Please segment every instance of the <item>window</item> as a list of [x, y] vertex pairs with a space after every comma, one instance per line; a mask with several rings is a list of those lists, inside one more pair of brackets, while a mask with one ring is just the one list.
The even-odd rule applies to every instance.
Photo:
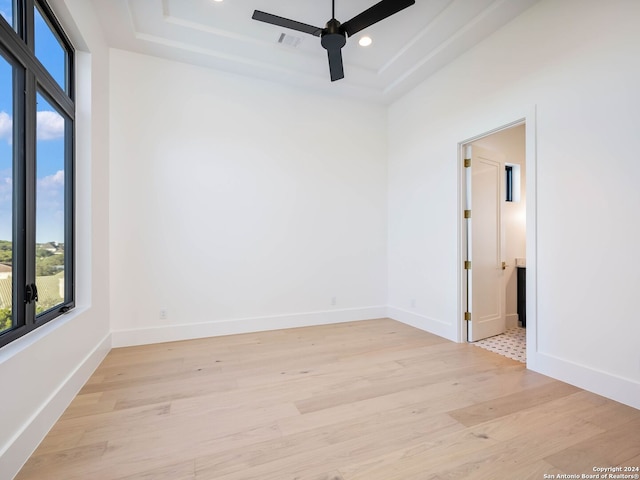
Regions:
[[59, 38], [51, 24], [45, 20], [45, 16], [37, 4], [34, 7], [34, 36], [35, 54], [38, 59], [53, 77], [61, 88], [67, 92], [68, 83], [66, 62], [67, 56], [63, 41]]
[[12, 328], [12, 302], [13, 296], [12, 273], [13, 258], [12, 247], [13, 217], [13, 145], [12, 138], [14, 113], [12, 97], [13, 87], [13, 67], [6, 59], [0, 56], [0, 334]]
[[521, 195], [521, 166], [518, 164], [505, 164], [505, 202], [519, 202]]
[[73, 48], [47, 4], [40, 0], [0, 0], [0, 347], [52, 320], [74, 307], [74, 224], [74, 178], [73, 138], [75, 110], [73, 86]]
[[6, 20], [6, 21], [11, 27], [16, 28], [14, 20], [15, 0], [0, 0], [0, 16]]
[[506, 202], [513, 202], [513, 167], [507, 164], [505, 168], [506, 178]]

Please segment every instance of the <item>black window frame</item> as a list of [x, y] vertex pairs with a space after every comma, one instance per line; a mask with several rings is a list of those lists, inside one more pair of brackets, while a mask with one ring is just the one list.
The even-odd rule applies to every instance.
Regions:
[[505, 165], [505, 202], [513, 202], [513, 167], [510, 165]]
[[[0, 16], [0, 56], [11, 64], [14, 72], [13, 97], [13, 215], [12, 261], [13, 291], [12, 307], [13, 328], [0, 333], [0, 348], [58, 317], [75, 307], [75, 76], [74, 56], [75, 49], [50, 7], [44, 0], [15, 0], [13, 16], [16, 29]], [[65, 208], [64, 215], [64, 297], [62, 302], [41, 313], [36, 313], [36, 302], [28, 299], [27, 288], [36, 284], [36, 156], [37, 94], [41, 95], [65, 118], [64, 155], [65, 186], [64, 191]], [[66, 53], [65, 86], [61, 86], [35, 56], [34, 8], [39, 10]]]

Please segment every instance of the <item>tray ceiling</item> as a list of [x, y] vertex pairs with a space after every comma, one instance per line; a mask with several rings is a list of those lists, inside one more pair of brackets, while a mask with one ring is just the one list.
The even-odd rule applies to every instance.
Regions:
[[[97, 9], [110, 46], [121, 49], [297, 86], [386, 103], [394, 100], [514, 18], [539, 0], [416, 0], [416, 4], [364, 30], [348, 40], [343, 52], [345, 79], [334, 82], [330, 82], [326, 51], [322, 48], [318, 37], [255, 21], [250, 18], [256, 9], [323, 28], [331, 16], [331, 1], [324, 0], [92, 0]], [[375, 4], [377, 0], [336, 0], [336, 19], [344, 22]], [[359, 47], [358, 39], [366, 34], [374, 40], [370, 47]]]

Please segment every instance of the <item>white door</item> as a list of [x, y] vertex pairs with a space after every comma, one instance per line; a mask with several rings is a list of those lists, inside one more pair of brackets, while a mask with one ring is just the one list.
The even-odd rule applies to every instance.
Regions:
[[503, 158], [499, 155], [474, 145], [471, 149], [471, 165], [467, 174], [467, 198], [471, 213], [467, 226], [468, 253], [471, 266], [467, 273], [469, 302], [471, 320], [468, 325], [468, 341], [475, 341], [502, 333], [506, 331], [505, 310], [505, 300], [503, 280], [501, 212], [503, 200], [503, 190], [505, 170]]

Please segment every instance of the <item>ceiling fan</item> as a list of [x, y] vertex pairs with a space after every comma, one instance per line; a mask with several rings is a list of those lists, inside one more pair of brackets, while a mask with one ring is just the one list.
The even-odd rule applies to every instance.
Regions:
[[332, 0], [332, 17], [326, 24], [325, 28], [317, 27], [267, 13], [255, 9], [252, 19], [321, 37], [321, 44], [328, 52], [328, 57], [331, 81], [335, 81], [344, 78], [343, 63], [341, 49], [346, 43], [347, 36], [351, 37], [358, 32], [414, 4], [416, 0], [383, 0], [342, 24], [335, 17], [335, 0]]

